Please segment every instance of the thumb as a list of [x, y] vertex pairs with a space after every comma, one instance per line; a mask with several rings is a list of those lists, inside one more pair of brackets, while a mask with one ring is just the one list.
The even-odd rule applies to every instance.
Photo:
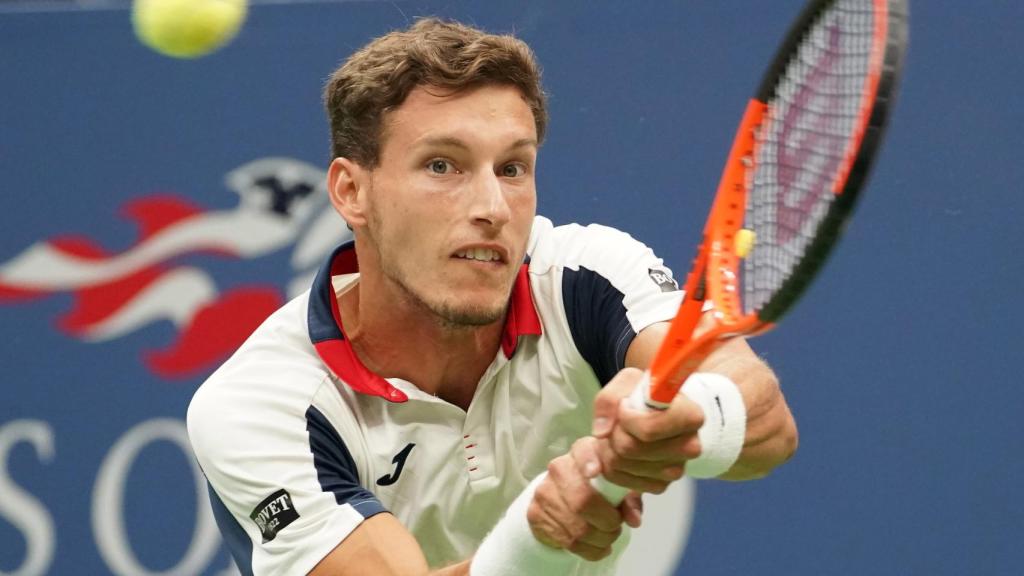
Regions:
[[594, 402], [594, 418], [592, 432], [593, 436], [600, 438], [606, 437], [611, 431], [615, 424], [621, 401], [630, 395], [641, 379], [643, 372], [636, 368], [625, 368], [609, 381], [597, 395]]

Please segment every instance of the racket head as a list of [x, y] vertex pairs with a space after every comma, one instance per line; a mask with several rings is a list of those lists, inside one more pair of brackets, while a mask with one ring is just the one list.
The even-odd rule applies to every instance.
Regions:
[[[725, 338], [759, 333], [771, 328], [805, 291], [836, 244], [873, 163], [886, 126], [904, 60], [908, 33], [908, 0], [811, 0], [791, 27], [748, 106], [737, 131], [694, 264], [687, 279], [683, 303], [651, 365], [651, 406], [671, 401], [683, 381]], [[693, 337], [706, 298], [714, 302], [714, 326]], [[740, 238], [750, 246], [736, 246]]]
[[[755, 333], [771, 327], [788, 311], [809, 286], [838, 241], [876, 157], [888, 119], [905, 56], [908, 32], [908, 0], [815, 0], [810, 2], [795, 22], [747, 108], [708, 224], [708, 295], [715, 303], [725, 333]], [[753, 245], [742, 259], [736, 245], [737, 233], [753, 236]]]

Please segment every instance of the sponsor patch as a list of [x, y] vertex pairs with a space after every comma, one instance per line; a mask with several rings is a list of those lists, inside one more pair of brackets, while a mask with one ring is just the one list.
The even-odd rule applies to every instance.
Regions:
[[667, 270], [650, 268], [649, 271], [650, 278], [658, 285], [662, 292], [670, 292], [679, 290], [679, 287], [677, 283], [672, 277]]
[[273, 540], [281, 529], [286, 527], [300, 516], [293, 504], [290, 494], [286, 490], [282, 489], [272, 494], [259, 504], [249, 516], [256, 523], [262, 534], [262, 542], [266, 543]]

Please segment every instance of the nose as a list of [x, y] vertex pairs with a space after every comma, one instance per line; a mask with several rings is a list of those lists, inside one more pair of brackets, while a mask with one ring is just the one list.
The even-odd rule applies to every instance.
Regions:
[[474, 223], [499, 228], [508, 223], [511, 217], [511, 210], [500, 178], [491, 171], [482, 171], [476, 179], [472, 196], [472, 209], [471, 216]]

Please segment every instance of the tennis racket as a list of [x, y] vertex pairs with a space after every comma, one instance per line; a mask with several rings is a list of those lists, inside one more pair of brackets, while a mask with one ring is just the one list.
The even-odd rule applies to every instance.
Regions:
[[[683, 302], [632, 401], [638, 407], [667, 408], [685, 380], [707, 356], [733, 336], [760, 334], [772, 328], [803, 294], [835, 246], [877, 153], [902, 67], [907, 42], [908, 0], [811, 0], [798, 17], [777, 52], [753, 98], [748, 103], [729, 154], [697, 255], [685, 283]], [[599, 478], [598, 489], [612, 502], [620, 502], [627, 490]], [[713, 327], [694, 338], [694, 331], [709, 299], [713, 304]]]

